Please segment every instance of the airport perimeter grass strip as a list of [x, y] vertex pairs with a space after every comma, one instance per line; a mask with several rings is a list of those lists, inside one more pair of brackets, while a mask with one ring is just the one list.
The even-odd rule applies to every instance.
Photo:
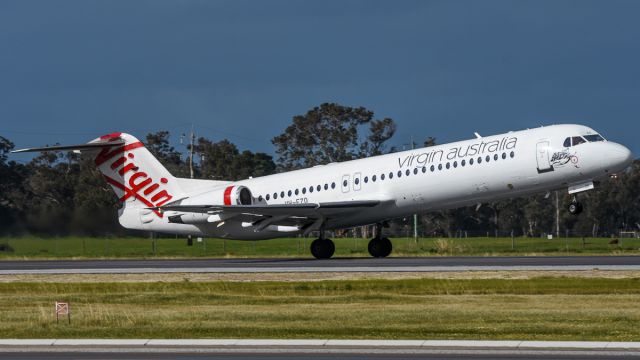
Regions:
[[[230, 258], [273, 257], [288, 258], [311, 257], [309, 247], [313, 238], [287, 238], [259, 241], [242, 241], [204, 238], [199, 241], [195, 239], [192, 246], [187, 246], [184, 238], [163, 238], [159, 239], [139, 238], [118, 238], [60, 237], [42, 238], [25, 236], [0, 238], [0, 259], [63, 259], [75, 258], [79, 259], [100, 258], [181, 258], [204, 257]], [[416, 241], [412, 238], [391, 238], [394, 248], [392, 256], [446, 256], [541, 255], [607, 255], [640, 254], [640, 239], [632, 238], [621, 238], [613, 241], [609, 238], [561, 238], [549, 239], [545, 238], [503, 237], [477, 237], [473, 238], [420, 238]], [[336, 245], [335, 257], [369, 256], [367, 249], [368, 239], [356, 238], [333, 238]]]
[[640, 342], [608, 342], [564, 341], [523, 341], [519, 340], [503, 341], [459, 340], [351, 340], [329, 339], [0, 339], [0, 353], [2, 350], [11, 351], [14, 347], [30, 348], [36, 351], [41, 351], [43, 347], [74, 347], [88, 351], [93, 350], [85, 347], [115, 348], [126, 347], [196, 347], [201, 348], [222, 347], [227, 348], [268, 347], [293, 348], [307, 347], [326, 348], [363, 348], [366, 353], [366, 348], [389, 348], [478, 349], [561, 349], [584, 350], [640, 350]]
[[[0, 338], [36, 338], [49, 339], [72, 338], [147, 338], [312, 339], [380, 339], [487, 340], [538, 340], [627, 342], [640, 340], [640, 278], [607, 279], [599, 278], [542, 278], [528, 279], [442, 279], [366, 280], [230, 282], [62, 283], [17, 282], [0, 283]], [[53, 301], [68, 301], [71, 305], [71, 324], [62, 319], [57, 324], [53, 313]]]

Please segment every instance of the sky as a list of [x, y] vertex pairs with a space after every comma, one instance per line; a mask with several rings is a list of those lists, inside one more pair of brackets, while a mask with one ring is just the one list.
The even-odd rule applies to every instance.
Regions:
[[[0, 0], [0, 135], [13, 141], [17, 148], [57, 143], [80, 144], [106, 133], [122, 130], [143, 139], [146, 133], [169, 129], [176, 149], [185, 150], [178, 136], [194, 127], [196, 134], [216, 141], [227, 137], [241, 149], [275, 153], [270, 140], [289, 126], [292, 118], [326, 101], [349, 106], [363, 106], [375, 112], [376, 118], [391, 117], [397, 122], [397, 132], [391, 143], [401, 148], [413, 140], [420, 143], [430, 135], [440, 143], [472, 138], [474, 131], [486, 135], [558, 123], [579, 123], [593, 127], [609, 139], [627, 145], [638, 157], [640, 120], [640, 1], [491, 1], [397, 1], [352, 0], [294, 1], [85, 0], [69, 1]], [[14, 160], [25, 161], [29, 155], [13, 155]]]

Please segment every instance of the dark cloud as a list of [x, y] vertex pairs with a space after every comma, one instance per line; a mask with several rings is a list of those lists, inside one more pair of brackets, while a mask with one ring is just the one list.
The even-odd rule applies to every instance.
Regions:
[[640, 48], [639, 2], [632, 1], [389, 1], [80, 1], [2, 1], [0, 7], [0, 132], [21, 146], [60, 141], [85, 142], [87, 135], [120, 130], [143, 136], [146, 131], [168, 129], [177, 134], [188, 131], [191, 122], [201, 133], [214, 139], [228, 137], [242, 147], [271, 152], [270, 138], [284, 129], [292, 116], [326, 100], [351, 105], [362, 105], [399, 122], [397, 144], [408, 142], [409, 137], [436, 136], [440, 142], [467, 138], [475, 131], [488, 134], [560, 122], [577, 122], [595, 127], [606, 136], [630, 146], [637, 155], [640, 149], [634, 134], [639, 128]]

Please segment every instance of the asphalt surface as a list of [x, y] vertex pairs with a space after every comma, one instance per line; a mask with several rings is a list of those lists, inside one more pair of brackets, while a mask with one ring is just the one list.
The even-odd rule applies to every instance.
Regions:
[[612, 270], [640, 270], [640, 256], [571, 256], [561, 257], [432, 257], [410, 258], [339, 258], [326, 260], [306, 259], [171, 259], [145, 260], [54, 260], [0, 261], [0, 274], [43, 273], [90, 273], [163, 272], [262, 272], [349, 271], [356, 272], [361, 271], [390, 272], [407, 271], [504, 270], [589, 270], [593, 269]]
[[565, 360], [584, 359], [591, 360], [618, 359], [622, 360], [633, 359], [638, 359], [638, 354], [623, 352], [549, 351], [520, 351], [516, 352], [482, 351], [459, 352], [442, 350], [433, 352], [386, 354], [356, 353], [338, 353], [324, 354], [302, 353], [207, 353], [155, 352], [151, 353], [147, 352], [132, 353], [126, 352], [98, 352], [92, 353], [64, 352], [16, 352], [0, 353], [0, 357], [8, 359], [23, 360], [59, 360], [63, 359], [110, 360], [136, 360], [147, 359], [170, 360], [203, 359], [232, 360], [299, 359], [329, 360], [342, 359], [350, 360], [415, 359], [444, 360], [462, 359], [489, 360], [504, 360], [508, 359], [521, 360], [533, 360], [552, 359]]

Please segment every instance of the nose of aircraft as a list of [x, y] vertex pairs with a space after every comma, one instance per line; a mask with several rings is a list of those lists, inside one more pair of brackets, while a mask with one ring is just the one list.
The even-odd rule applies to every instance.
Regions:
[[614, 143], [609, 143], [610, 147], [610, 160], [615, 166], [617, 168], [621, 170], [625, 168], [631, 164], [633, 160], [633, 156], [630, 150], [626, 147], [620, 144]]

